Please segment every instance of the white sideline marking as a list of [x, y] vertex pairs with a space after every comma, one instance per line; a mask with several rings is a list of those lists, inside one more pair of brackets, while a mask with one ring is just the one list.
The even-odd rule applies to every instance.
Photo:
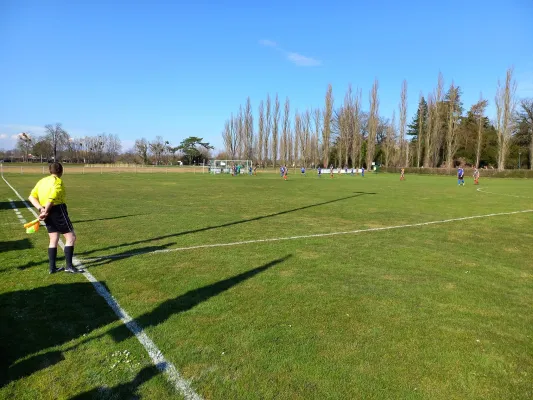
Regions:
[[107, 259], [121, 258], [139, 255], [147, 255], [159, 253], [164, 253], [197, 249], [232, 246], [248, 244], [291, 240], [312, 238], [363, 233], [370, 232], [390, 230], [439, 224], [474, 219], [485, 218], [499, 216], [533, 212], [533, 209], [509, 212], [495, 213], [442, 220], [392, 226], [384, 227], [361, 229], [357, 230], [336, 232], [305, 235], [275, 238], [260, 239], [243, 241], [226, 243], [210, 244], [160, 250], [156, 250], [149, 252], [135, 252], [117, 255], [111, 255], [84, 259], [85, 262], [95, 261]]
[[11, 206], [18, 218], [20, 223], [24, 224], [27, 222], [23, 217], [22, 215], [16, 206], [14, 200], [13, 200], [9, 198], [8, 200], [9, 200]]
[[514, 195], [499, 193], [492, 192], [484, 190], [484, 188], [477, 188], [477, 191], [480, 192], [488, 194], [492, 194], [504, 196], [519, 198], [522, 198], [531, 199], [531, 197], [524, 196]]
[[[203, 400], [192, 388], [189, 382], [182, 377], [173, 364], [166, 360], [164, 356], [157, 346], [136, 322], [133, 318], [131, 318], [118, 302], [96, 278], [86, 270], [82, 273], [92, 284], [97, 292], [103, 297], [116, 314], [144, 347], [157, 369], [166, 374], [168, 380], [186, 399], [195, 400]], [[20, 199], [33, 215], [38, 218], [37, 214], [22, 197], [4, 177], [2, 172], [2, 178]], [[74, 257], [73, 264], [77, 267], [83, 268], [83, 264], [78, 259]], [[64, 249], [64, 245], [61, 239], [59, 243], [62, 249]], [[45, 224], [41, 220], [41, 226]]]

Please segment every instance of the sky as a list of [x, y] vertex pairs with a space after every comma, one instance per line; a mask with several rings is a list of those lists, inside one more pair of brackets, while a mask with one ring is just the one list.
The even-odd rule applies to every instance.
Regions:
[[200, 136], [221, 151], [224, 122], [250, 97], [255, 116], [261, 99], [278, 94], [281, 102], [289, 97], [292, 111], [323, 106], [328, 84], [332, 84], [335, 105], [339, 105], [349, 84], [362, 90], [362, 105], [368, 110], [369, 91], [375, 78], [379, 80], [380, 114], [387, 117], [398, 111], [402, 81], [408, 82], [408, 123], [415, 114], [420, 93], [426, 95], [435, 88], [439, 72], [443, 74], [446, 87], [453, 82], [462, 88], [464, 108], [468, 108], [479, 99], [480, 93], [489, 100], [488, 116], [492, 118], [494, 98], [498, 81], [504, 79], [507, 68], [514, 67], [519, 97], [533, 97], [533, 0], [450, 0], [446, 2], [377, 0], [371, 1], [256, 1], [154, 0], [102, 1], [0, 0], [0, 149], [13, 149], [18, 132], [28, 132], [36, 136], [43, 134], [45, 124], [60, 122], [74, 139], [104, 133], [118, 135], [126, 152], [137, 139], [161, 136], [175, 146], [188, 136]]

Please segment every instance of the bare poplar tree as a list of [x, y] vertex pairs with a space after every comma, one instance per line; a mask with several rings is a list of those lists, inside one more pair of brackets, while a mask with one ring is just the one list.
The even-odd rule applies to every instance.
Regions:
[[424, 145], [424, 159], [423, 166], [426, 168], [431, 167], [432, 140], [432, 134], [434, 122], [435, 118], [434, 119], [435, 109], [435, 103], [434, 98], [432, 93], [429, 93], [427, 102], [428, 110], [428, 117]]
[[245, 155], [247, 159], [252, 160], [253, 159], [254, 145], [253, 116], [252, 107], [250, 97], [248, 97], [246, 102], [244, 120], [244, 129], [246, 141], [246, 146], [247, 150]]
[[345, 95], [344, 104], [341, 116], [340, 125], [341, 138], [340, 136], [341, 151], [339, 153], [339, 163], [342, 163], [344, 157], [344, 166], [348, 166], [349, 156], [349, 148], [352, 141], [353, 143], [353, 123], [354, 103], [351, 84], [350, 84]]
[[424, 117], [425, 112], [422, 101], [423, 97], [422, 93], [420, 93], [419, 100], [419, 111], [418, 109], [419, 117], [418, 125], [417, 146], [417, 168], [420, 168], [421, 157], [422, 143], [424, 137], [423, 133], [424, 127], [425, 122]]
[[[362, 141], [361, 112], [361, 90], [356, 88], [356, 93], [353, 102], [353, 109], [351, 113], [350, 121], [352, 126], [351, 130], [353, 134], [352, 136], [351, 151], [352, 167], [359, 167], [360, 162], [361, 151]], [[356, 165], [357, 161], [359, 164]]]
[[270, 140], [270, 136], [272, 128], [272, 116], [271, 101], [269, 93], [266, 100], [266, 109], [265, 130], [263, 148], [263, 159], [266, 167], [269, 158]]
[[294, 137], [294, 132], [291, 128], [291, 124], [289, 119], [287, 135], [288, 133], [287, 140], [287, 165], [289, 166], [293, 164], [294, 160], [294, 152], [293, 154], [294, 148], [294, 142], [295, 144]]
[[237, 131], [239, 147], [237, 155], [238, 155], [238, 158], [244, 158], [247, 151], [247, 143], [245, 133], [244, 124], [245, 126], [244, 119], [244, 114], [241, 105], [239, 111], [236, 118], [236, 127]]
[[259, 105], [258, 128], [257, 152], [257, 160], [259, 165], [263, 166], [263, 146], [265, 131], [265, 123], [264, 108], [264, 104], [262, 100], [261, 100]]
[[311, 138], [311, 112], [307, 109], [302, 116], [302, 132], [301, 143], [300, 147], [303, 160], [303, 166], [306, 168], [311, 160], [311, 145], [312, 147]]
[[322, 121], [321, 110], [318, 108], [314, 110], [313, 118], [314, 116], [314, 124], [313, 145], [314, 149], [313, 154], [313, 163], [315, 168], [317, 167], [321, 159], [320, 154], [319, 139], [322, 129]]
[[279, 131], [280, 109], [280, 105], [279, 101], [278, 94], [276, 94], [272, 122], [272, 132], [271, 151], [271, 155], [274, 167], [276, 167], [276, 163], [278, 158], [278, 139]]
[[389, 168], [393, 153], [395, 144], [396, 130], [395, 112], [394, 109], [391, 120], [387, 127], [386, 139], [384, 148], [385, 158], [385, 166]]
[[458, 96], [458, 87], [456, 87], [453, 82], [453, 80], [449, 90], [448, 113], [448, 126], [446, 138], [446, 161], [447, 169], [450, 170], [453, 165], [453, 161], [455, 154], [457, 150], [457, 121], [458, 117], [456, 107]]
[[399, 129], [400, 139], [400, 143], [402, 163], [405, 167], [409, 167], [409, 145], [405, 134], [406, 130], [407, 114], [407, 82], [405, 79], [402, 84], [401, 94], [401, 98], [399, 106], [400, 112], [400, 122]]
[[322, 140], [323, 162], [324, 167], [328, 168], [329, 164], [329, 151], [331, 136], [331, 122], [333, 114], [333, 104], [332, 85], [329, 83], [325, 98], [325, 106], [323, 114], [323, 121]]
[[497, 114], [497, 118], [496, 125], [498, 137], [498, 170], [503, 171], [505, 168], [505, 163], [509, 147], [510, 140], [514, 130], [514, 124], [513, 120], [516, 107], [516, 99], [515, 95], [517, 86], [516, 82], [513, 78], [513, 69], [511, 66], [506, 73], [506, 77], [505, 86], [503, 87], [498, 79], [498, 87], [495, 99]]
[[437, 88], [436, 88], [435, 92], [433, 116], [432, 127], [433, 125], [431, 144], [431, 166], [437, 167], [439, 159], [439, 154], [442, 144], [442, 133], [441, 135], [442, 127], [441, 117], [442, 111], [442, 107], [443, 87], [444, 83], [442, 73], [439, 72]]
[[367, 150], [367, 155], [366, 164], [368, 169], [370, 169], [374, 158], [376, 139], [379, 120], [379, 98], [378, 93], [379, 83], [377, 79], [375, 79], [370, 94], [370, 106], [369, 125], [368, 129]]
[[290, 122], [290, 104], [288, 96], [285, 102], [284, 108], [283, 127], [280, 146], [280, 156], [282, 164], [286, 164], [288, 161], [290, 149], [289, 151]]
[[293, 150], [293, 157], [292, 161], [295, 163], [299, 163], [300, 159], [300, 139], [302, 135], [302, 123], [300, 115], [297, 109], [295, 114], [294, 121], [294, 128], [293, 130], [294, 134], [294, 138], [292, 146]]
[[336, 140], [333, 141], [336, 143], [336, 148], [337, 154], [336, 159], [338, 166], [342, 166], [343, 149], [343, 145], [342, 136], [346, 128], [345, 117], [346, 113], [343, 105], [338, 112], [335, 112], [335, 117], [332, 124], [333, 128], [333, 134], [337, 133], [336, 134]]
[[476, 154], [476, 161], [475, 165], [477, 169], [479, 166], [481, 154], [481, 150], [483, 139], [483, 123], [485, 110], [488, 104], [488, 101], [482, 98], [482, 95], [480, 95], [480, 100], [476, 104], [472, 105], [471, 109], [471, 113], [475, 119], [477, 123], [477, 127], [478, 129], [477, 133]]

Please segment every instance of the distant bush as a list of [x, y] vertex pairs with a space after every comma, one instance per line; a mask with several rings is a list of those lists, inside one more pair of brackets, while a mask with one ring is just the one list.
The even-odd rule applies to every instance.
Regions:
[[[513, 178], [520, 178], [533, 179], [533, 170], [517, 169], [512, 169], [501, 171], [494, 169], [479, 169], [481, 177]], [[405, 168], [406, 174], [443, 175], [450, 175], [454, 176], [458, 173], [456, 168], [449, 170], [446, 168], [416, 168]], [[400, 173], [401, 168], [391, 167], [388, 168], [382, 167], [379, 172], [396, 173]], [[465, 176], [473, 176], [473, 168], [465, 168]]]

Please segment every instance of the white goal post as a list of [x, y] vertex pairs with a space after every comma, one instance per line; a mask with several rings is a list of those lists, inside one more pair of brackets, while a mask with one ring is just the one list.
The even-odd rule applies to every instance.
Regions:
[[234, 168], [239, 170], [240, 174], [248, 174], [253, 167], [253, 163], [252, 160], [228, 160], [210, 159], [208, 165], [209, 169], [209, 173], [216, 174], [227, 173], [231, 174], [233, 172]]

